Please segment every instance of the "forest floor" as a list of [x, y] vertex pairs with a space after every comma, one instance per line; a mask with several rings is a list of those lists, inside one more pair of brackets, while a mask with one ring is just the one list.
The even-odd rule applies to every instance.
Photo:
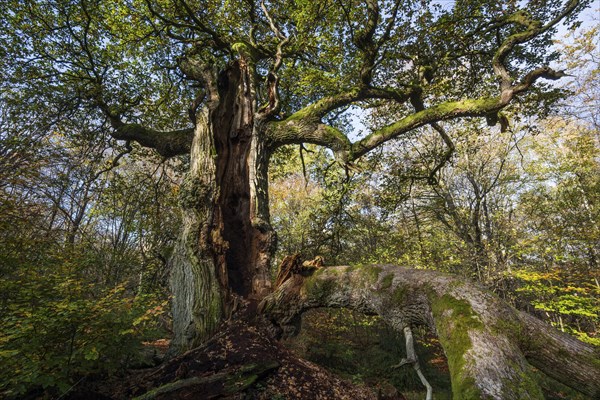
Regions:
[[[121, 400], [126, 399], [149, 400], [181, 399], [308, 400], [408, 400], [424, 398], [424, 391], [411, 368], [395, 371], [392, 366], [404, 352], [402, 341], [392, 337], [367, 320], [354, 321], [353, 329], [347, 329], [356, 316], [342, 311], [331, 312], [315, 310], [312, 316], [307, 312], [301, 334], [292, 340], [284, 342], [276, 339], [270, 329], [271, 325], [246, 306], [224, 324], [216, 335], [202, 346], [165, 361], [154, 367], [128, 370], [125, 375], [108, 378], [87, 377], [60, 400]], [[436, 339], [429, 335], [422, 335], [418, 350], [425, 373], [431, 380], [436, 398], [445, 399], [451, 398], [449, 376], [445, 357]], [[554, 381], [540, 375], [540, 382], [547, 400], [586, 399]], [[168, 347], [168, 341], [162, 340], [148, 345], [147, 350], [154, 355], [164, 355]], [[303, 356], [319, 363], [308, 361]], [[401, 394], [398, 387], [405, 389]]]
[[207, 344], [166, 361], [154, 368], [129, 371], [127, 375], [100, 382], [91, 382], [74, 388], [64, 399], [72, 400], [143, 399], [293, 399], [346, 399], [350, 400], [375, 399], [401, 400], [405, 398], [392, 387], [369, 387], [344, 380], [326, 369], [303, 359], [287, 348], [270, 334], [264, 321], [250, 316], [254, 313], [238, 312]]

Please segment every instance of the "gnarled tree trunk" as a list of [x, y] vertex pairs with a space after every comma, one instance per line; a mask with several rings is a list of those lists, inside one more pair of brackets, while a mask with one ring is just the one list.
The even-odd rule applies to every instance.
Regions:
[[532, 374], [532, 366], [576, 390], [596, 398], [600, 395], [600, 351], [552, 328], [532, 317], [510, 307], [490, 292], [460, 278], [433, 271], [409, 269], [391, 265], [352, 268], [347, 266], [322, 268], [306, 278], [302, 272], [294, 274], [261, 303], [261, 307], [274, 322], [288, 330], [296, 330], [299, 316], [304, 310], [317, 307], [345, 307], [371, 314], [380, 315], [387, 323], [400, 332], [406, 327], [425, 326], [437, 334], [447, 356], [451, 376], [453, 399], [544, 399], [541, 390]]
[[269, 224], [267, 177], [269, 151], [262, 137], [260, 120], [256, 120], [252, 76], [242, 59], [233, 63], [216, 77], [208, 70], [203, 71], [208, 88], [208, 105], [196, 112], [196, 127], [190, 153], [190, 168], [181, 187], [180, 201], [183, 212], [183, 228], [171, 260], [171, 285], [173, 296], [174, 337], [171, 350], [178, 352], [189, 349], [205, 341], [216, 329], [223, 318], [231, 313], [235, 296], [262, 298], [270, 290], [269, 267], [276, 237]]

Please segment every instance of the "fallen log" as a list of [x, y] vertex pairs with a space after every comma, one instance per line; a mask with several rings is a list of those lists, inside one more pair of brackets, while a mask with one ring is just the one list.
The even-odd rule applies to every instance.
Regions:
[[290, 274], [260, 305], [260, 310], [287, 335], [297, 332], [301, 313], [311, 308], [324, 307], [343, 307], [379, 316], [400, 333], [407, 327], [424, 326], [437, 334], [447, 356], [451, 377], [453, 397], [457, 399], [544, 399], [543, 394], [533, 374], [532, 366], [562, 383], [593, 398], [600, 398], [600, 350], [561, 332], [525, 313], [516, 310], [482, 287], [462, 278], [435, 271], [404, 268], [393, 265], [375, 265], [358, 267], [342, 266], [305, 270]]

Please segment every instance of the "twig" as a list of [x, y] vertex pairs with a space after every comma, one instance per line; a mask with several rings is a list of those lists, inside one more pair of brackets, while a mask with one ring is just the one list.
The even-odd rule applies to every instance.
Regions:
[[432, 400], [432, 387], [429, 383], [424, 375], [421, 370], [414, 346], [414, 341], [411, 329], [409, 326], [406, 326], [403, 331], [405, 336], [406, 348], [407, 357], [402, 359], [399, 364], [393, 366], [392, 368], [398, 368], [408, 364], [412, 364], [423, 385], [425, 386], [427, 391], [426, 396], [426, 400]]

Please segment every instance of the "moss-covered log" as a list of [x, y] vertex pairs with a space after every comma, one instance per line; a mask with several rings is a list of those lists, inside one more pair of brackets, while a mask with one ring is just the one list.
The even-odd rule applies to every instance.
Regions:
[[262, 302], [261, 308], [276, 324], [288, 330], [293, 330], [302, 312], [314, 307], [344, 307], [380, 316], [391, 326], [401, 332], [404, 327], [425, 326], [437, 334], [447, 356], [451, 375], [453, 398], [461, 399], [544, 399], [543, 395], [532, 373], [532, 365], [572, 388], [595, 398], [600, 395], [600, 351], [552, 328], [530, 316], [516, 310], [503, 302], [492, 293], [464, 279], [433, 271], [410, 269], [391, 265], [351, 267], [346, 266], [323, 268], [306, 277], [301, 273], [293, 275], [279, 286], [276, 291]]

